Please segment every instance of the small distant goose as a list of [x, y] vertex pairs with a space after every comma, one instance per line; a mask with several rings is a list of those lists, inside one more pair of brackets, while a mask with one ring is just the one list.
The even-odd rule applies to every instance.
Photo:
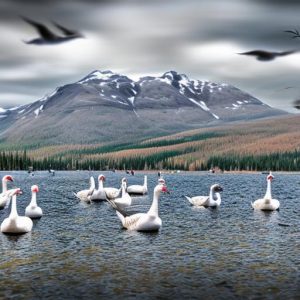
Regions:
[[37, 218], [41, 218], [43, 214], [43, 212], [41, 208], [37, 205], [36, 197], [38, 192], [39, 192], [39, 189], [37, 185], [33, 185], [31, 188], [32, 196], [30, 204], [26, 207], [25, 212], [25, 216], [32, 218], [32, 219]]
[[1, 225], [1, 232], [6, 233], [17, 234], [21, 234], [29, 232], [32, 230], [33, 223], [31, 219], [29, 217], [23, 216], [19, 216], [17, 210], [17, 206], [16, 201], [17, 195], [19, 195], [22, 193], [20, 189], [16, 189], [12, 197], [11, 212], [9, 216], [10, 217], [5, 218]]
[[2, 192], [0, 195], [0, 209], [2, 209], [8, 204], [10, 199], [16, 190], [17, 189], [12, 189], [8, 190], [7, 185], [8, 182], [12, 182], [14, 181], [12, 176], [8, 175], [5, 175], [2, 179]]
[[127, 187], [127, 192], [130, 194], [140, 195], [144, 195], [148, 193], [147, 184], [147, 177], [145, 174], [144, 179], [144, 184], [142, 185], [132, 185]]
[[290, 51], [274, 52], [262, 50], [255, 50], [246, 52], [242, 53], [237, 53], [241, 55], [255, 56], [257, 60], [262, 61], [269, 61], [273, 60], [278, 57], [285, 56], [295, 53], [297, 51], [292, 50]]
[[95, 189], [91, 197], [91, 200], [96, 201], [98, 200], [102, 201], [106, 200], [106, 194], [103, 185], [104, 180], [105, 182], [105, 176], [101, 174], [98, 177], [98, 189]]
[[74, 193], [75, 196], [82, 201], [90, 203], [91, 201], [91, 197], [95, 189], [95, 181], [93, 177], [91, 175], [90, 180], [90, 185], [89, 189], [82, 190], [76, 193]]
[[162, 222], [158, 214], [158, 203], [161, 192], [168, 192], [167, 187], [164, 182], [160, 181], [160, 183], [155, 187], [154, 192], [152, 205], [147, 213], [140, 213], [134, 214], [130, 216], [126, 216], [123, 212], [117, 209], [116, 211], [117, 215], [121, 222], [124, 228], [129, 230], [142, 231], [158, 231], [162, 224]]
[[112, 201], [117, 207], [123, 209], [131, 205], [132, 203], [132, 199], [126, 190], [127, 188], [127, 179], [125, 178], [122, 179], [121, 192], [121, 197], [113, 200]]
[[224, 190], [223, 189], [219, 184], [215, 184], [210, 187], [210, 191], [209, 196], [201, 196], [189, 197], [185, 196], [188, 201], [193, 205], [199, 207], [206, 207], [204, 208], [211, 207], [216, 207], [220, 206], [221, 202], [221, 197], [220, 192]]
[[271, 211], [279, 209], [280, 203], [277, 199], [272, 199], [271, 190], [271, 183], [274, 178], [271, 171], [267, 177], [267, 189], [264, 198], [260, 199], [257, 200], [250, 204], [252, 205], [253, 209], [258, 210], [266, 210]]

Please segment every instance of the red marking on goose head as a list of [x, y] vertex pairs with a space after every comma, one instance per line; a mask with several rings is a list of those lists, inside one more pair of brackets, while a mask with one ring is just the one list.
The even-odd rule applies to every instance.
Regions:
[[9, 181], [13, 182], [14, 181], [12, 176], [8, 175], [7, 175], [3, 178], [5, 181]]
[[33, 185], [31, 188], [31, 191], [36, 193], [39, 192], [39, 189], [37, 185]]
[[105, 181], [105, 179], [106, 179], [104, 175], [99, 175], [98, 180], [101, 181]]

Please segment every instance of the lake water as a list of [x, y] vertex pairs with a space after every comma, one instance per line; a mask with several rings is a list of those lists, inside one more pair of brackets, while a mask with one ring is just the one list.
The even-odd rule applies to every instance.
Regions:
[[[300, 189], [300, 174], [275, 174], [272, 189], [273, 197], [281, 201], [280, 211], [268, 213], [252, 210], [250, 202], [264, 195], [266, 188], [266, 174], [217, 174], [193, 173], [165, 174], [164, 177], [171, 193], [162, 195], [159, 204], [163, 226], [158, 233], [129, 232], [123, 229], [113, 209], [106, 202], [87, 204], [79, 202], [72, 193], [88, 187], [89, 175], [98, 176], [99, 172], [56, 172], [55, 177], [45, 172], [36, 172], [34, 177], [24, 172], [5, 172], [14, 175], [16, 185], [24, 190], [24, 194], [18, 198], [18, 211], [21, 216], [30, 199], [30, 188], [34, 183], [39, 186], [38, 202], [44, 212], [44, 216], [34, 223], [33, 232], [20, 236], [9, 236], [0, 233], [1, 252], [0, 259], [0, 298], [29, 299], [180, 299], [299, 299], [300, 233], [299, 219]], [[183, 195], [208, 195], [210, 184], [219, 183], [224, 187], [221, 207], [216, 210], [193, 208]], [[135, 210], [146, 210], [152, 199], [153, 189], [157, 182], [157, 173], [148, 174], [149, 196], [135, 199]], [[103, 172], [106, 176], [105, 185], [118, 187], [124, 173]], [[134, 176], [127, 175], [128, 184], [142, 184], [143, 174], [139, 173]], [[0, 210], [0, 223], [9, 214], [10, 209]]]

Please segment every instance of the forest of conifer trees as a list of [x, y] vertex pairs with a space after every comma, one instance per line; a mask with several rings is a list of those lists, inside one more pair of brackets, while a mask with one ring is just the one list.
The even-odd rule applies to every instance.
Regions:
[[[107, 157], [91, 159], [83, 158], [78, 155], [48, 157], [41, 159], [35, 159], [27, 155], [26, 151], [20, 152], [8, 152], [2, 151], [0, 154], [0, 170], [27, 170], [31, 168], [34, 170], [47, 170], [50, 168], [57, 170], [98, 170], [121, 169], [148, 170], [164, 169], [175, 170], [190, 170], [190, 165], [185, 163], [176, 163], [176, 160], [170, 159], [182, 153], [179, 151], [168, 151], [150, 154], [146, 156], [126, 157]], [[208, 159], [197, 166], [194, 170], [208, 170], [217, 167], [225, 171], [241, 171], [239, 170], [256, 171], [270, 170], [277, 171], [300, 171], [300, 151], [294, 151], [292, 152], [275, 153], [258, 155], [240, 155], [234, 154], [218, 156], [212, 156]]]

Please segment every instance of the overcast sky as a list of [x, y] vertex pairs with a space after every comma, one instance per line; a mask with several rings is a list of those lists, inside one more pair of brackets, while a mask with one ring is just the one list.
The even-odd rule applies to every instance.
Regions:
[[[159, 75], [169, 70], [175, 70], [194, 79], [206, 79], [216, 82], [230, 83], [260, 99], [271, 106], [295, 112], [291, 105], [293, 101], [300, 98], [300, 52], [268, 62], [260, 62], [251, 57], [240, 55], [236, 53], [257, 49], [261, 49], [273, 51], [300, 50], [300, 39], [293, 39], [283, 30], [300, 29], [300, 1], [292, 0], [166, 0], [138, 0], [66, 1], [0, 0], [0, 106], [4, 107], [13, 106], [34, 101], [53, 91], [56, 87], [79, 80], [95, 69], [112, 71], [124, 74], [134, 79], [146, 75]], [[22, 42], [37, 37], [36, 30], [21, 19], [20, 14], [45, 24], [58, 33], [50, 21], [55, 21], [67, 27], [81, 31], [87, 38], [74, 40], [64, 44], [43, 46], [28, 45]]]

